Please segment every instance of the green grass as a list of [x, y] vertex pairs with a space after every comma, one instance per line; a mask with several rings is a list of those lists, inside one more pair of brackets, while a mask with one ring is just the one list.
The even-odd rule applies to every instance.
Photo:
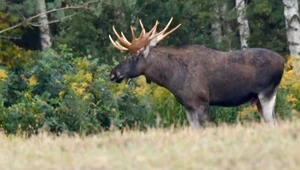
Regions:
[[0, 165], [2, 170], [31, 170], [35, 169], [52, 170], [123, 170], [131, 169], [138, 170], [192, 170], [200, 169], [219, 170], [234, 169], [238, 170], [259, 169], [278, 169], [282, 170], [287, 169], [300, 169], [300, 121], [286, 122], [280, 122], [279, 128], [271, 128], [263, 124], [258, 123], [246, 125], [221, 125], [217, 127], [209, 127], [203, 130], [192, 130], [186, 127], [174, 129], [149, 129], [145, 132], [135, 130], [107, 132], [95, 136], [83, 137], [72, 137], [65, 135], [58, 137], [45, 134], [31, 137], [27, 139], [20, 137], [13, 136], [7, 137], [2, 133], [0, 133]]

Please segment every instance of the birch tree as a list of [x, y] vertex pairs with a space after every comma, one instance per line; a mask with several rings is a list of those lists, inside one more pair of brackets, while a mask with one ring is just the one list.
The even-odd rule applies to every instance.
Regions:
[[223, 50], [231, 50], [231, 44], [230, 35], [232, 32], [230, 25], [227, 21], [229, 20], [228, 13], [229, 15], [228, 6], [228, 1], [224, 0], [226, 1], [219, 2], [215, 2], [214, 5], [213, 10], [214, 16], [213, 21], [211, 25], [212, 31], [212, 36], [214, 40], [215, 44], [218, 49], [221, 48], [223, 48]]
[[215, 8], [216, 12], [214, 21], [211, 25], [212, 33], [213, 38], [217, 48], [220, 48], [220, 46], [222, 42], [222, 32], [221, 23], [219, 15], [219, 8]]
[[50, 35], [49, 23], [48, 18], [46, 13], [45, 15], [46, 9], [46, 7], [45, 0], [39, 0], [38, 3], [37, 7], [39, 12], [41, 14], [38, 19], [38, 21], [40, 25], [39, 27], [40, 33], [41, 44], [42, 50], [44, 50], [52, 46]]
[[217, 48], [220, 48], [220, 46], [222, 42], [222, 32], [220, 16], [220, 10], [219, 6], [216, 5], [214, 8], [215, 15], [214, 20], [211, 26], [212, 28], [212, 35]]
[[240, 37], [241, 49], [249, 48], [248, 47], [248, 42], [247, 42], [250, 35], [249, 26], [248, 21], [245, 14], [246, 14], [245, 1], [243, 0], [236, 0], [236, 7], [238, 16], [237, 18], [239, 33]]
[[230, 11], [228, 11], [228, 1], [223, 1], [223, 4], [221, 8], [221, 13], [220, 17], [221, 21], [226, 21], [226, 22], [223, 22], [223, 41], [226, 41], [227, 43], [227, 50], [231, 51], [232, 49], [232, 30], [229, 22], [227, 22], [228, 21], [230, 20], [228, 19], [230, 14]]
[[298, 0], [283, 0], [284, 7], [284, 11], [286, 27], [287, 40], [288, 40], [290, 55], [293, 57], [300, 58], [300, 28], [298, 6]]

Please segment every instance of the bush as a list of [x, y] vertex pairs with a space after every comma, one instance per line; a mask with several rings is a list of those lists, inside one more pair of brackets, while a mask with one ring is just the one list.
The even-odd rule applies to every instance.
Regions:
[[[57, 51], [50, 49], [46, 51], [38, 53], [33, 53], [36, 60], [29, 63], [19, 63], [20, 67], [12, 70], [8, 70], [0, 69], [0, 84], [1, 88], [0, 99], [0, 128], [7, 134], [15, 134], [19, 133], [27, 135], [36, 134], [42, 129], [56, 134], [63, 133], [75, 134], [76, 133], [83, 135], [97, 133], [103, 130], [108, 130], [113, 127], [121, 129], [125, 127], [134, 128], [138, 127], [142, 129], [148, 126], [155, 126], [168, 127], [174, 125], [188, 125], [184, 107], [179, 104], [171, 93], [166, 89], [155, 84], [146, 84], [145, 77], [141, 76], [128, 83], [115, 84], [109, 81], [109, 73], [112, 68], [108, 65], [99, 63], [98, 59], [89, 59], [85, 57], [78, 56], [74, 56], [72, 50], [64, 45], [60, 45]], [[300, 106], [299, 76], [292, 65], [292, 58], [287, 63], [284, 76], [277, 97], [276, 110], [280, 119], [291, 119], [299, 116]], [[232, 108], [210, 107], [209, 110], [213, 123], [217, 124], [222, 123], [230, 123], [254, 121], [259, 121], [260, 118], [255, 107], [251, 107], [248, 105]]]
[[39, 128], [55, 133], [59, 133], [66, 132], [72, 134], [76, 133], [83, 134], [88, 134], [97, 133], [103, 130], [107, 130], [114, 126], [118, 128], [129, 127], [135, 126], [136, 122], [142, 127], [155, 124], [155, 119], [152, 119], [153, 108], [151, 96], [136, 96], [134, 89], [137, 87], [135, 82], [128, 84], [115, 84], [110, 82], [108, 78], [111, 67], [104, 64], [99, 64], [98, 59], [90, 60], [84, 57], [73, 56], [72, 50], [63, 44], [57, 52], [51, 49], [37, 54], [35, 64], [20, 67], [17, 71], [0, 71], [1, 85], [8, 88], [2, 88], [1, 94], [1, 99], [2, 103], [1, 107], [0, 124], [5, 133], [10, 134], [23, 133], [27, 135], [38, 133]]

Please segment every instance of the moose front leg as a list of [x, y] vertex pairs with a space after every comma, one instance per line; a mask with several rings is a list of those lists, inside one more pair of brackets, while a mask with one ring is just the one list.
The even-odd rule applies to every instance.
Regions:
[[205, 124], [208, 120], [209, 122], [208, 107], [208, 106], [203, 104], [194, 109], [187, 109], [186, 112], [188, 120], [190, 125], [193, 129], [197, 129], [205, 127]]

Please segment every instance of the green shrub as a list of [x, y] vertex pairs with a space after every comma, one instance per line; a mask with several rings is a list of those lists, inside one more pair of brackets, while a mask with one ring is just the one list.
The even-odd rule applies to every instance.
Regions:
[[[125, 127], [134, 128], [138, 127], [142, 129], [148, 126], [154, 126], [169, 127], [175, 125], [188, 125], [184, 107], [179, 104], [171, 93], [166, 89], [155, 84], [146, 84], [145, 77], [141, 76], [135, 79], [128, 84], [124, 83], [118, 84], [110, 82], [109, 75], [112, 66], [99, 63], [99, 60], [74, 55], [71, 49], [62, 44], [57, 52], [52, 49], [39, 53], [35, 53], [36, 60], [30, 64], [23, 65], [15, 70], [0, 70], [0, 85], [1, 89], [0, 100], [0, 128], [7, 134], [14, 134], [19, 133], [28, 135], [35, 134], [42, 130], [48, 131], [56, 134], [63, 133], [88, 135], [111, 129], [112, 127], [121, 129]], [[282, 84], [277, 96], [276, 110], [277, 114], [280, 119], [291, 119], [300, 115], [294, 111], [299, 111], [299, 88], [295, 85], [299, 80], [288, 62]], [[210, 107], [209, 111], [212, 122], [216, 124], [256, 121], [261, 120], [255, 106], [251, 107], [247, 104], [242, 106], [230, 108], [214, 107]]]

